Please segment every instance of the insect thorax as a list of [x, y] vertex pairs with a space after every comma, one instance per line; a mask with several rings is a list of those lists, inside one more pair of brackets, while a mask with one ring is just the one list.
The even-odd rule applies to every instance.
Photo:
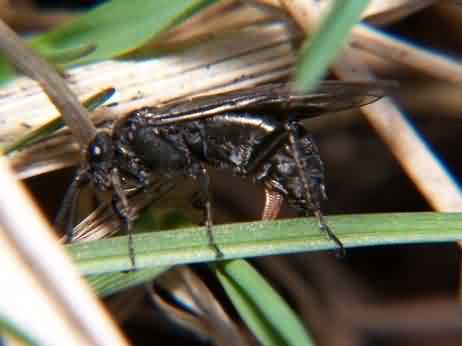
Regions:
[[247, 173], [247, 168], [253, 156], [253, 152], [269, 132], [273, 130], [275, 126], [261, 117], [238, 114], [224, 114], [201, 120], [170, 125], [154, 126], [140, 122], [141, 115], [137, 114], [126, 120], [121, 127], [120, 124], [114, 134], [114, 140], [117, 144], [118, 157], [120, 162], [135, 161], [137, 165], [131, 164], [129, 169], [130, 173], [142, 166], [153, 174], [166, 176], [189, 175], [191, 166], [198, 163], [204, 163], [219, 168], [230, 169], [237, 174]]

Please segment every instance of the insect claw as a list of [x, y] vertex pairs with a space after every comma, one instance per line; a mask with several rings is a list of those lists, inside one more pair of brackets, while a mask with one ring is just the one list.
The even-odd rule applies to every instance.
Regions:
[[212, 224], [211, 220], [207, 220], [205, 221], [206, 225], [207, 233], [208, 238], [209, 246], [215, 253], [216, 260], [217, 259], [223, 259], [224, 255], [217, 244], [216, 244], [214, 235], [213, 234]]
[[212, 243], [214, 244], [210, 244], [213, 249], [215, 252], [216, 259], [219, 260], [224, 258], [224, 254], [223, 253], [217, 245], [218, 244]]
[[135, 271], [137, 270], [135, 253], [133, 237], [132, 232], [131, 230], [127, 232], [128, 234], [128, 242], [129, 256], [131, 264], [131, 267], [130, 271]]
[[209, 246], [215, 253], [216, 260], [217, 259], [223, 259], [224, 255], [216, 243], [214, 238], [212, 226], [209, 222], [206, 222], [207, 235], [208, 237]]
[[333, 241], [337, 246], [336, 251], [336, 256], [340, 258], [342, 258], [346, 256], [346, 251], [343, 245], [343, 244], [335, 234], [330, 228], [325, 221], [323, 214], [318, 210], [314, 212], [315, 216], [318, 218], [319, 222], [319, 226], [320, 230], [326, 233], [329, 239]]
[[121, 214], [119, 210], [118, 215], [121, 219], [124, 232], [128, 235], [128, 253], [130, 261], [131, 267], [127, 272], [132, 272], [137, 270], [136, 263], [136, 258], [134, 245], [133, 234], [133, 223], [129, 215], [127, 214]]

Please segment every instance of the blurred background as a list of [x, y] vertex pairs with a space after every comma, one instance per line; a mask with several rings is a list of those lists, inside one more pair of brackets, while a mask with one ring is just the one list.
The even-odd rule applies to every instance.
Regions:
[[[252, 261], [301, 316], [318, 345], [422, 345], [460, 345], [462, 338], [462, 312], [458, 295], [460, 282], [460, 253], [456, 243], [389, 246], [349, 249], [345, 258], [337, 259], [333, 253], [320, 252], [257, 259]], [[316, 137], [326, 168], [326, 183], [329, 199], [322, 207], [327, 215], [340, 214], [430, 211], [430, 207], [401, 168], [386, 146], [356, 110], [333, 114], [308, 121], [306, 125]], [[409, 116], [409, 120], [425, 138], [456, 179], [462, 175], [459, 144], [462, 132], [462, 95], [459, 85], [435, 80], [411, 69], [371, 57], [374, 70], [381, 78], [399, 80], [401, 87], [394, 97]], [[201, 335], [200, 329], [179, 324], [151, 297], [155, 294], [167, 297], [166, 284], [156, 284], [156, 293], [148, 293], [141, 287], [108, 298], [107, 303], [135, 345], [158, 344], [160, 340], [167, 340], [172, 345], [188, 344], [207, 345], [213, 343], [214, 337]], [[462, 20], [462, 6], [450, 1], [443, 1], [401, 19], [385, 28], [388, 33], [458, 60], [462, 59], [462, 38], [460, 31]], [[250, 182], [215, 170], [211, 179], [216, 223], [257, 220], [263, 205], [263, 190]], [[1, 15], [18, 31], [28, 34], [41, 31], [71, 19], [77, 13], [102, 1], [62, 1], [2, 0], [0, 7], [5, 9]], [[50, 217], [54, 215], [72, 175], [71, 169], [29, 179], [27, 182]], [[199, 280], [204, 282], [234, 320], [249, 345], [257, 342], [245, 330], [220, 287], [204, 266], [197, 265], [192, 267]], [[62, 188], [51, 198], [46, 186], [51, 179]], [[280, 217], [296, 216], [287, 206]]]

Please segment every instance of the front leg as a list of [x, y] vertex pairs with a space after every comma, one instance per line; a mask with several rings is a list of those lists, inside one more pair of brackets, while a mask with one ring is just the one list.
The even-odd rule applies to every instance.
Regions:
[[133, 236], [133, 222], [135, 218], [135, 215], [133, 215], [129, 206], [129, 202], [120, 180], [120, 176], [117, 168], [114, 168], [111, 173], [111, 178], [114, 191], [111, 202], [112, 203], [112, 207], [115, 213], [119, 218], [121, 220], [123, 229], [127, 233], [128, 237], [128, 245], [129, 255], [132, 267], [132, 269], [136, 269], [136, 263], [134, 247]]

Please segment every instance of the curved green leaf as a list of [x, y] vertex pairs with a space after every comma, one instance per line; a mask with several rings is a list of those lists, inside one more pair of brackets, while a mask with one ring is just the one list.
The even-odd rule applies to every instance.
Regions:
[[44, 51], [63, 49], [86, 45], [95, 45], [95, 50], [86, 56], [72, 63], [85, 63], [122, 55], [150, 41], [153, 37], [166, 30], [195, 11], [209, 3], [209, 1], [199, 0], [134, 0], [130, 1], [122, 0], [113, 0], [99, 6], [82, 16], [74, 22], [64, 25], [57, 29], [42, 35], [31, 41], [32, 46]]
[[[328, 220], [331, 227], [346, 247], [429, 242], [448, 242], [462, 239], [462, 213], [413, 213], [393, 214], [377, 214], [330, 216]], [[240, 258], [318, 250], [335, 249], [335, 244], [319, 231], [317, 220], [312, 218], [299, 218], [295, 219], [220, 225], [214, 227], [214, 235], [217, 243], [223, 253], [225, 259]], [[208, 244], [207, 232], [204, 227], [196, 227], [182, 229], [140, 234], [134, 235], [134, 245], [137, 263], [140, 268], [212, 261], [216, 260], [216, 253]], [[86, 274], [92, 274], [133, 269], [128, 255], [127, 236], [68, 245], [69, 249], [81, 271]]]
[[283, 299], [279, 295], [248, 262], [241, 260], [234, 260], [232, 261], [218, 262], [211, 266], [240, 315], [259, 340], [263, 345], [282, 346], [296, 345], [300, 346], [313, 344], [299, 319]]
[[[64, 24], [54, 30], [37, 36], [29, 41], [30, 45], [39, 53], [52, 62], [58, 62], [66, 66], [93, 62], [120, 56], [129, 52], [152, 40], [156, 36], [201, 9], [216, 1], [208, 0], [134, 0], [130, 1], [122, 0], [112, 0], [101, 5], [84, 14], [71, 23]], [[0, 61], [0, 80], [5, 80], [14, 76], [14, 71], [6, 60], [1, 56]]]

